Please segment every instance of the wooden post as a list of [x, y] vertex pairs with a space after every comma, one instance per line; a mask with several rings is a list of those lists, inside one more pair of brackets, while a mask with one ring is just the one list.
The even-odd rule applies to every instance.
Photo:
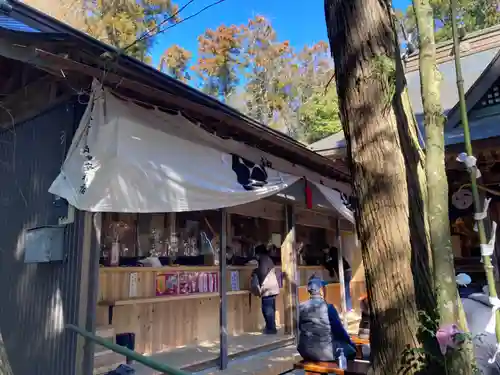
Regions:
[[283, 288], [284, 318], [285, 334], [292, 334], [296, 335], [297, 329], [297, 265], [296, 242], [294, 207], [291, 205], [286, 205], [285, 208], [286, 235], [282, 245], [281, 253], [281, 257], [283, 280]]
[[[79, 212], [78, 217], [83, 221], [82, 256], [80, 272], [80, 278], [81, 282], [80, 291], [78, 321], [78, 326], [83, 327], [91, 333], [95, 333], [96, 325], [96, 312], [98, 296], [99, 280], [99, 260], [101, 248], [101, 214], [97, 213], [93, 214], [89, 212]], [[77, 368], [75, 374], [80, 374], [85, 375], [92, 374], [94, 361], [94, 343], [79, 336], [77, 337], [77, 359], [76, 364]]]
[[[80, 286], [79, 307], [77, 321], [77, 325], [80, 327], [86, 327], [88, 316], [89, 278], [90, 274], [89, 270], [91, 261], [90, 257], [91, 253], [91, 236], [92, 214], [89, 212], [79, 212], [75, 215], [78, 219], [83, 221], [82, 250], [82, 257], [80, 267], [80, 275], [75, 275], [75, 277], [79, 277], [81, 281]], [[87, 345], [85, 339], [77, 336], [75, 370], [75, 375], [86, 375], [91, 373], [87, 372], [93, 367], [93, 352], [94, 348]], [[92, 363], [85, 363], [88, 361]], [[75, 222], [75, 228], [77, 225]], [[90, 355], [92, 352], [92, 358]]]
[[227, 236], [227, 212], [225, 208], [221, 208], [221, 227], [219, 257], [220, 283], [220, 361], [219, 366], [221, 371], [227, 369], [228, 359], [228, 350], [227, 327], [227, 269], [226, 258]]
[[343, 318], [342, 318], [344, 326], [347, 330], [348, 321], [347, 323], [347, 308], [346, 304], [345, 281], [344, 266], [343, 257], [342, 240], [340, 230], [340, 219], [336, 217], [335, 228], [335, 232], [337, 241], [338, 257], [339, 281], [340, 285], [341, 305], [341, 310], [343, 314]]
[[[231, 215], [226, 209], [226, 240], [227, 244], [231, 249], [232, 247], [232, 241], [233, 243], [232, 236], [232, 220]], [[242, 255], [240, 254], [235, 254], [233, 250], [232, 256], [233, 255]]]

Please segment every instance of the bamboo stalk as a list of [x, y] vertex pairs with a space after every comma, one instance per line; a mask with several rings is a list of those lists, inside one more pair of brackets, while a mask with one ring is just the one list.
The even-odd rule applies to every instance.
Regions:
[[[466, 106], [460, 57], [460, 51], [458, 30], [457, 23], [457, 0], [450, 0], [452, 29], [454, 50], [454, 56], [456, 72], [456, 80], [459, 97], [460, 110], [461, 120], [464, 132], [464, 137], [465, 149], [468, 156], [473, 156], [472, 146]], [[482, 256], [483, 262], [488, 284], [490, 298], [497, 298], [497, 294], [492, 264], [490, 256]], [[480, 200], [479, 191], [477, 181], [476, 171], [473, 167], [470, 171], [471, 185], [471, 189], [473, 197], [475, 212], [482, 212], [482, 204]], [[479, 239], [481, 244], [489, 243], [486, 237], [485, 227], [483, 220], [477, 220], [477, 224]], [[495, 331], [498, 344], [500, 342], [500, 310], [496, 311], [496, 322]]]

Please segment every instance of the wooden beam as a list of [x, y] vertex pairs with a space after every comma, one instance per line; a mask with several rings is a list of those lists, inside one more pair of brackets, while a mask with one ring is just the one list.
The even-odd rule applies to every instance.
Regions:
[[219, 366], [220, 370], [226, 370], [228, 363], [228, 350], [227, 317], [227, 311], [228, 307], [227, 298], [228, 283], [227, 274], [226, 251], [227, 245], [227, 212], [225, 208], [220, 209], [221, 215], [221, 232], [219, 256], [220, 286], [220, 353], [219, 357], [220, 361]]
[[283, 280], [283, 292], [284, 314], [284, 326], [285, 334], [297, 334], [297, 287], [297, 279], [298, 281], [297, 272], [296, 239], [295, 222], [294, 207], [291, 205], [286, 205], [284, 210], [286, 222], [286, 235], [281, 250], [281, 257]]
[[45, 76], [8, 95], [3, 98], [0, 114], [0, 128], [7, 128], [19, 123], [27, 120], [37, 115], [45, 109], [64, 101], [74, 94], [69, 88], [66, 83], [61, 84], [60, 79], [53, 76]]
[[330, 229], [330, 216], [323, 213], [318, 212], [308, 209], [296, 209], [296, 225], [311, 227]]
[[[234, 214], [248, 217], [259, 218], [276, 221], [283, 221], [283, 209], [284, 205], [280, 202], [267, 199], [257, 201], [238, 206], [228, 208], [227, 210], [229, 214]], [[325, 212], [302, 208], [295, 207], [295, 224], [303, 226], [330, 229], [332, 228], [332, 217], [331, 212]], [[346, 227], [345, 221], [342, 221], [343, 228]]]
[[282, 204], [268, 200], [261, 200], [238, 206], [228, 208], [227, 211], [229, 213], [248, 217], [261, 218], [269, 220], [283, 221], [283, 204]]

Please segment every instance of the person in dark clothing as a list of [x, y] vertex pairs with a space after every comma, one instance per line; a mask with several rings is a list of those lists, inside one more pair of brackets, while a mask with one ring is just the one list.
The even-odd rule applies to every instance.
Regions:
[[[338, 249], [335, 247], [326, 248], [324, 250], [323, 266], [327, 269], [331, 277], [339, 276], [338, 257]], [[343, 263], [346, 304], [347, 311], [352, 311], [352, 302], [350, 290], [350, 284], [352, 276], [352, 271], [351, 267], [344, 256], [342, 259]]]
[[[361, 320], [359, 325], [358, 334], [359, 339], [368, 339], [369, 341], [370, 335], [370, 313], [368, 297], [365, 293], [359, 300], [360, 304], [361, 316]], [[362, 351], [363, 359], [369, 360], [371, 349], [369, 343], [367, 346], [366, 344], [362, 346]]]
[[340, 318], [334, 306], [326, 303], [321, 294], [323, 283], [319, 278], [309, 279], [308, 288], [310, 295], [310, 299], [300, 304], [299, 309], [299, 338], [297, 350], [304, 360], [311, 361], [332, 361], [336, 360], [338, 350], [342, 348], [347, 359], [354, 359], [356, 354], [355, 347], [346, 331], [341, 323]]
[[370, 333], [370, 313], [368, 301], [368, 297], [366, 294], [361, 297], [359, 301], [360, 301], [361, 319], [359, 327], [358, 336], [363, 339], [369, 339]]
[[264, 333], [269, 334], [277, 334], [276, 321], [276, 297], [279, 293], [280, 289], [275, 270], [275, 266], [264, 245], [260, 245], [255, 248], [255, 254], [258, 261], [258, 266], [255, 271], [259, 280], [261, 301], [262, 305], [262, 312], [266, 325]]

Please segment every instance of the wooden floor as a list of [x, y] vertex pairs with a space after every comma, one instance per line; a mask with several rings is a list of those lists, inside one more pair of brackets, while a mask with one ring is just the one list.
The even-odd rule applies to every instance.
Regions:
[[[219, 355], [219, 341], [205, 342], [195, 346], [187, 346], [156, 354], [150, 356], [155, 360], [173, 367], [202, 375], [214, 375], [215, 373], [223, 375], [249, 375], [253, 374], [264, 375], [276, 375], [293, 369], [293, 364], [301, 359], [291, 341], [291, 336], [285, 336], [281, 330], [277, 335], [265, 335], [259, 332], [242, 334], [228, 337], [228, 354], [231, 358], [228, 369], [222, 372], [217, 369], [216, 361]], [[349, 333], [357, 334], [359, 318], [356, 314], [348, 314], [348, 329]], [[131, 365], [136, 371], [136, 375], [157, 375], [158, 373], [140, 364]]]
[[230, 362], [228, 368], [223, 371], [216, 369], [209, 369], [195, 374], [197, 375], [274, 375], [288, 373], [293, 370], [293, 367], [296, 362], [300, 361], [301, 357], [297, 352], [295, 347], [293, 345], [258, 354]]
[[[172, 367], [184, 369], [190, 372], [197, 371], [198, 368], [212, 368], [216, 366], [216, 362], [219, 355], [219, 341], [202, 343], [197, 346], [188, 346], [161, 353], [156, 353], [150, 357], [159, 362], [167, 364]], [[261, 333], [247, 333], [237, 336], [228, 337], [228, 356], [235, 357], [240, 354], [252, 357], [261, 349], [268, 352], [281, 345], [285, 345], [290, 344], [291, 338], [280, 332], [276, 335], [265, 335]], [[156, 372], [140, 364], [135, 364], [131, 366], [136, 370], [137, 375], [156, 375]]]

